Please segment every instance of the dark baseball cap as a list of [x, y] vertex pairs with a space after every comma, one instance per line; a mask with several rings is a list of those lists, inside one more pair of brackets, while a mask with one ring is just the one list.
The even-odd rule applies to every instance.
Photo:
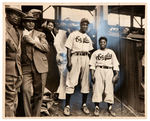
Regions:
[[89, 22], [87, 18], [82, 18], [80, 22], [80, 23], [87, 22], [89, 25]]

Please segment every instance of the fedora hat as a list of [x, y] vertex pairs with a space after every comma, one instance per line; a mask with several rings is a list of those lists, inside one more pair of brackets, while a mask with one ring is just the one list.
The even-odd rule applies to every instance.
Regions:
[[27, 15], [19, 9], [14, 7], [11, 7], [7, 5], [6, 4], [5, 9], [6, 13], [15, 13], [23, 17], [23, 16]]
[[42, 11], [38, 9], [32, 9], [27, 13], [33, 14], [33, 17], [37, 19], [39, 19], [41, 17]]
[[42, 11], [38, 9], [32, 9], [28, 12], [33, 14], [36, 13], [42, 13]]
[[22, 20], [25, 21], [36, 21], [37, 19], [33, 17], [33, 14], [29, 12], [30, 13], [26, 14], [27, 15], [23, 17]]

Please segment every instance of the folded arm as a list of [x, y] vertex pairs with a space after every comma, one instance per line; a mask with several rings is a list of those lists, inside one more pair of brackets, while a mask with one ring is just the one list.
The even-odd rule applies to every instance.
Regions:
[[48, 52], [49, 51], [49, 47], [47, 42], [45, 38], [45, 34], [40, 34], [39, 36], [35, 37], [35, 39], [32, 38], [32, 37], [28, 35], [24, 35], [23, 39], [27, 42], [32, 45], [38, 49], [43, 52]]

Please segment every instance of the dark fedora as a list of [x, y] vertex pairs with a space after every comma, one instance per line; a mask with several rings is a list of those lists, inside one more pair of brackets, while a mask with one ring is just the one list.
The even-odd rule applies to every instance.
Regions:
[[25, 13], [20, 10], [21, 9], [11, 7], [6, 5], [5, 9], [6, 13], [15, 13], [23, 17], [26, 15]]
[[30, 13], [26, 14], [27, 15], [23, 17], [22, 20], [25, 21], [37, 21], [37, 19], [33, 17], [33, 14], [29, 12]]

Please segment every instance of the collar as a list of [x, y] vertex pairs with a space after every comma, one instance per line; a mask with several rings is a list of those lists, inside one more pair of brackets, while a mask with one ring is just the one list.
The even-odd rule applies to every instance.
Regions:
[[30, 33], [34, 32], [32, 31], [34, 30], [30, 30], [30, 31], [26, 29], [23, 30]]
[[28, 33], [28, 35], [32, 33], [33, 31], [34, 30], [30, 30], [30, 31], [26, 29], [25, 28], [23, 32], [26, 33]]

